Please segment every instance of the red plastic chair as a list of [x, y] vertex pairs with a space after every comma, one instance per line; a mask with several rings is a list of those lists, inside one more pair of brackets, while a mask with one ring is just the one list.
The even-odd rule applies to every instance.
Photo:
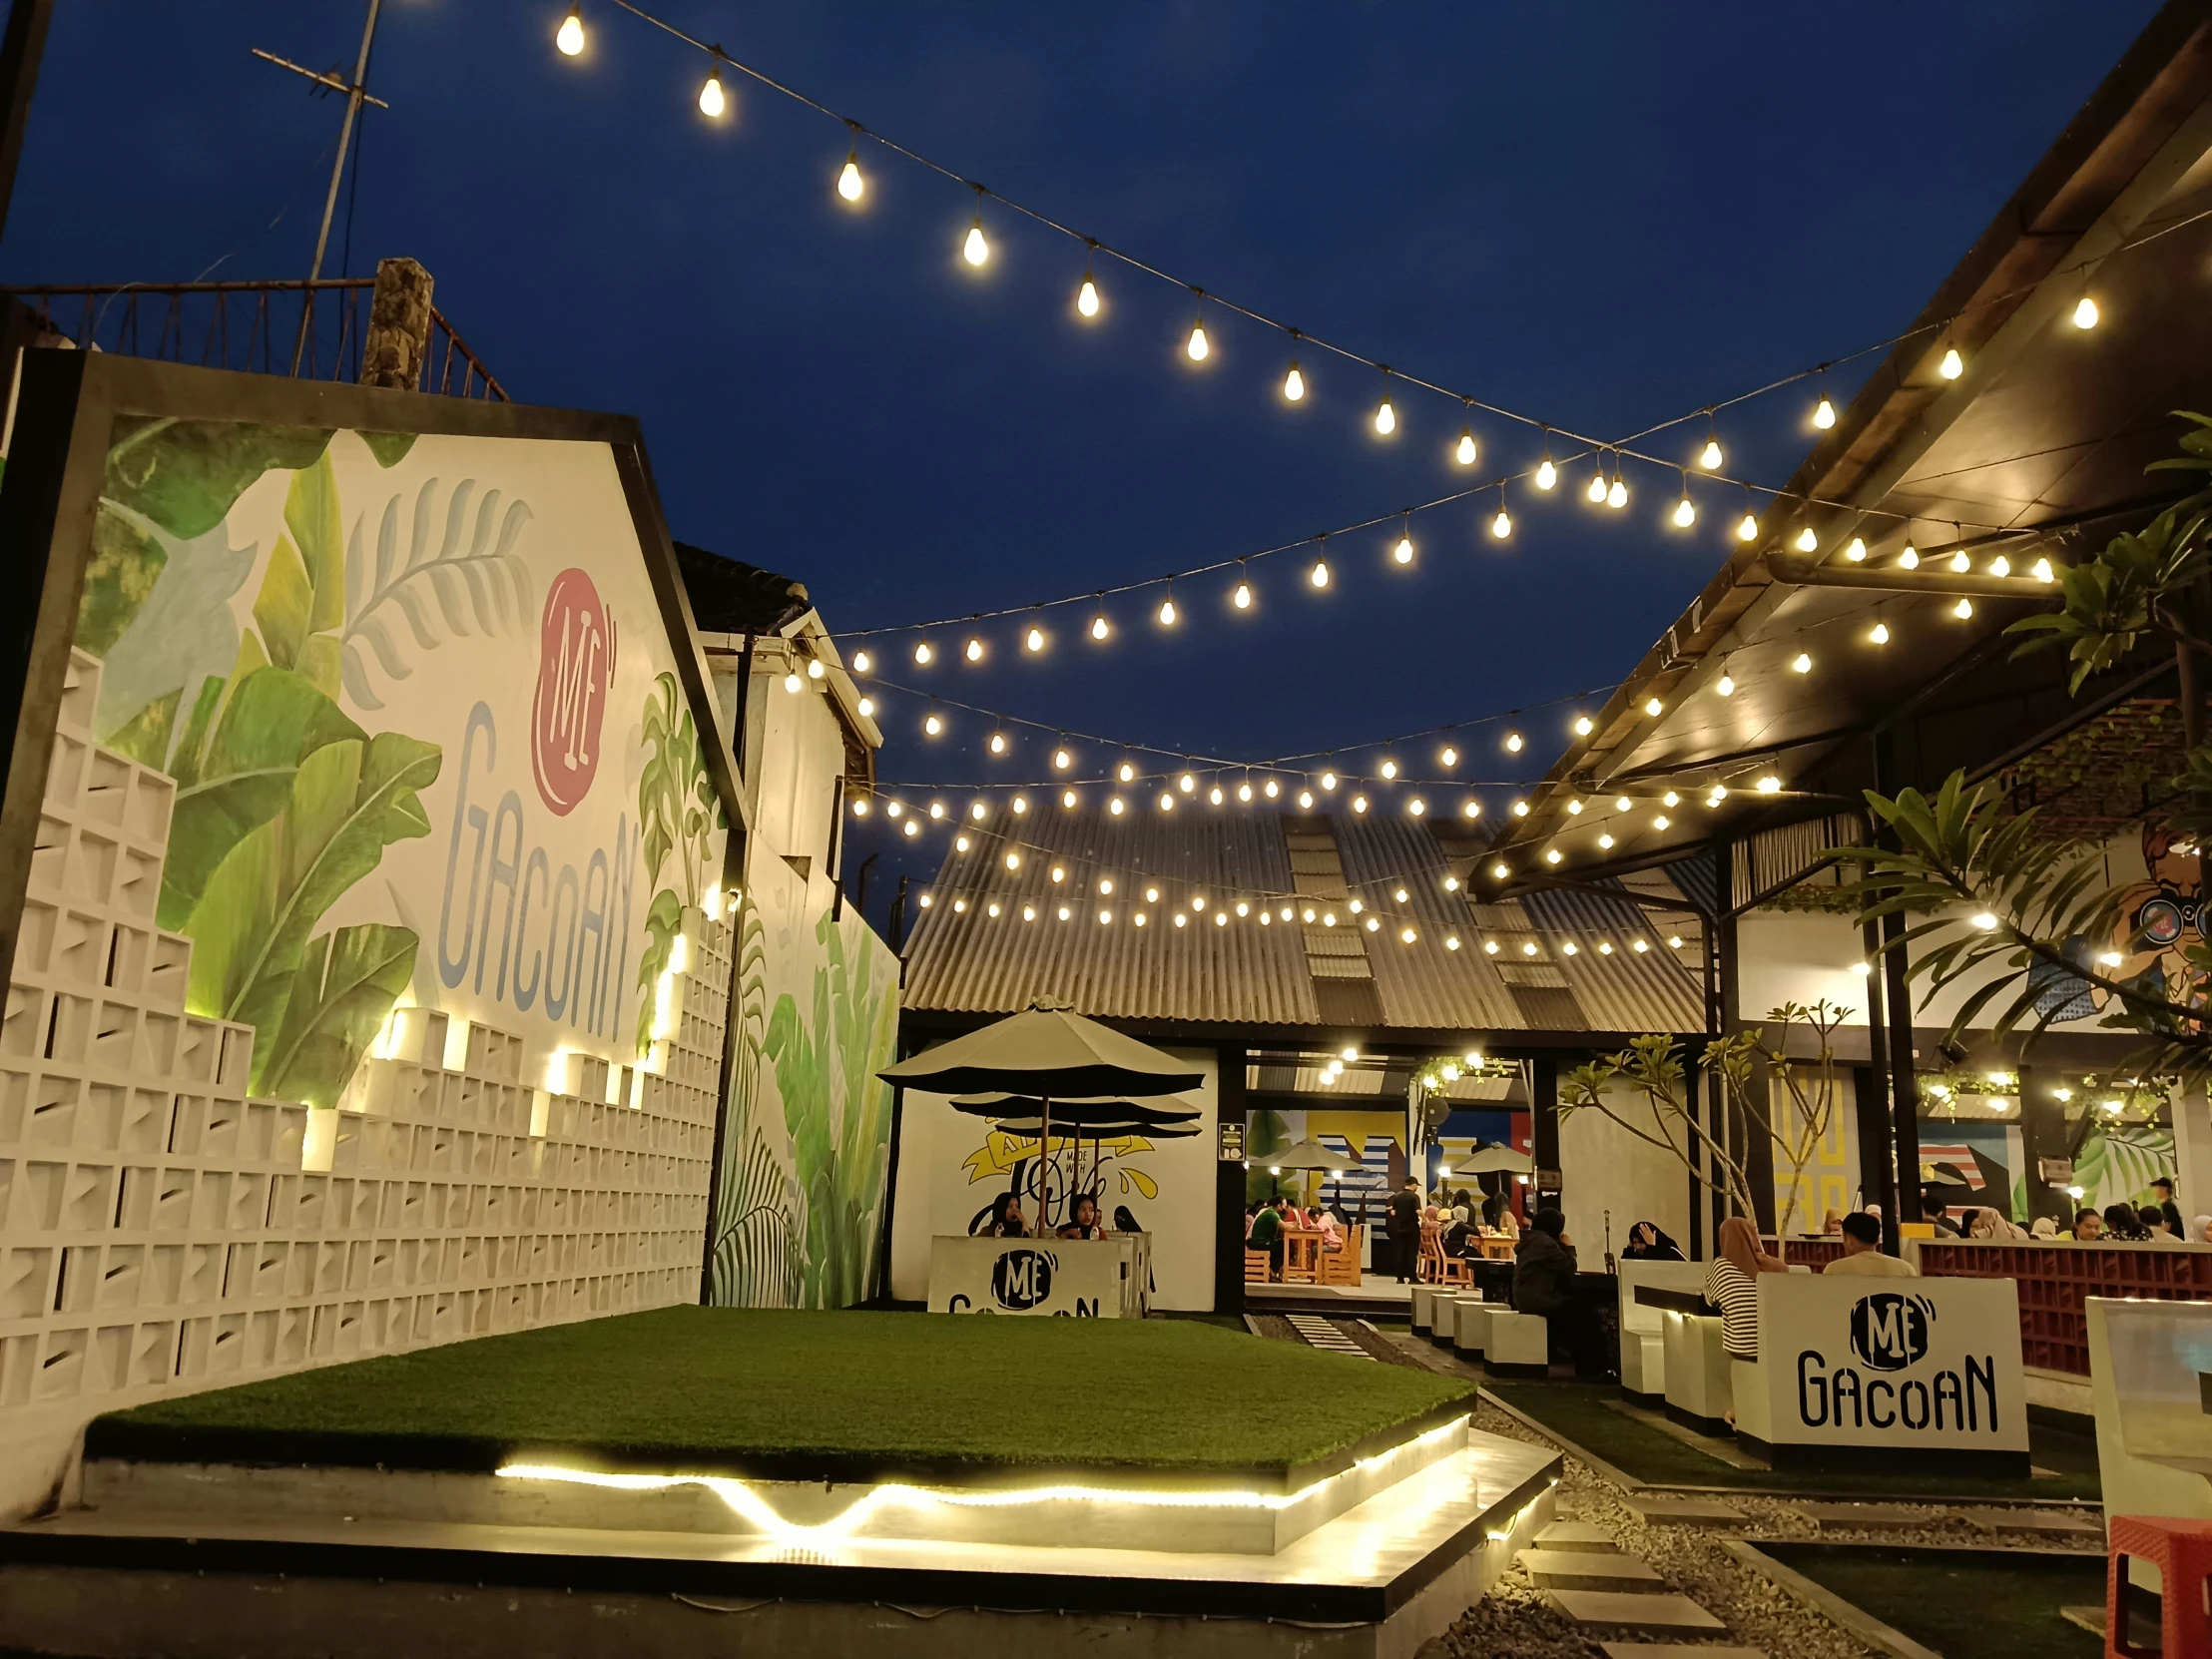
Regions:
[[[2212, 1659], [2212, 1629], [2207, 1629], [2206, 1584], [2212, 1577], [2212, 1521], [2156, 1516], [2114, 1516], [2108, 1524], [2107, 1659], [2138, 1659], [2155, 1653], [2163, 1659]], [[2154, 1563], [2159, 1570], [2162, 1594], [2162, 1646], [2156, 1650], [2132, 1646], [2126, 1639], [2125, 1601], [2130, 1557]]]

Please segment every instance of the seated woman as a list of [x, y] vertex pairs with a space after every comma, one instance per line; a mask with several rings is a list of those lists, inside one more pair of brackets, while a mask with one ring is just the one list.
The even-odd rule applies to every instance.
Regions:
[[2102, 1219], [2103, 1223], [2102, 1236], [2110, 1240], [2133, 1242], [2147, 1240], [2150, 1236], [2141, 1224], [2138, 1212], [2134, 1206], [2124, 1203], [2116, 1203], [2106, 1207]]
[[1098, 1239], [1104, 1236], [1096, 1200], [1091, 1194], [1084, 1193], [1074, 1199], [1070, 1220], [1058, 1230], [1058, 1237], [1065, 1239]]
[[1787, 1272], [1785, 1264], [1764, 1252], [1759, 1236], [1751, 1221], [1739, 1216], [1723, 1220], [1717, 1236], [1719, 1251], [1707, 1270], [1705, 1298], [1722, 1311], [1724, 1350], [1732, 1359], [1758, 1360], [1757, 1279], [1762, 1274]]
[[1468, 1210], [1462, 1207], [1453, 1210], [1449, 1221], [1444, 1227], [1441, 1239], [1441, 1247], [1445, 1257], [1462, 1259], [1479, 1254]]
[[992, 1203], [989, 1223], [984, 1230], [985, 1236], [1008, 1238], [1028, 1236], [1017, 1195], [1010, 1190], [1000, 1194]]
[[1335, 1215], [1325, 1210], [1319, 1213], [1317, 1225], [1322, 1235], [1322, 1251], [1340, 1254], [1345, 1247], [1345, 1235]]
[[1621, 1253], [1624, 1260], [1663, 1261], [1682, 1261], [1686, 1259], [1678, 1244], [1651, 1222], [1640, 1221], [1632, 1224], [1627, 1245]]

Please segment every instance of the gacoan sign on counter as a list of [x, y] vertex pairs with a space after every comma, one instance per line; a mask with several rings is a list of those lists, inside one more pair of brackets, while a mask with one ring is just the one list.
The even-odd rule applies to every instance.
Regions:
[[1734, 1365], [1738, 1435], [1769, 1447], [1778, 1463], [1863, 1462], [1870, 1447], [1884, 1453], [1880, 1460], [1935, 1467], [2027, 1471], [2028, 1440], [2015, 1284], [2011, 1280], [1947, 1278], [1879, 1279], [1791, 1274], [1760, 1277], [1760, 1363]]

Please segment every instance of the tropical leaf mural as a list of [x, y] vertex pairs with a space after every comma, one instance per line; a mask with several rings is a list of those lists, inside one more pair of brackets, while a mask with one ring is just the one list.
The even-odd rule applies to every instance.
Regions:
[[2176, 1172], [2176, 1151], [2172, 1130], [2151, 1125], [2117, 1125], [2088, 1131], [2074, 1160], [2074, 1183], [2084, 1189], [2082, 1203], [2101, 1209], [2113, 1203], [2124, 1202], [2140, 1206], [2150, 1201], [2150, 1183], [2162, 1177], [2171, 1178]]
[[659, 887], [649, 904], [646, 920], [649, 944], [641, 957], [638, 983], [641, 993], [636, 1038], [637, 1053], [649, 1053], [657, 982], [669, 961], [685, 908], [701, 902], [712, 839], [726, 825], [719, 796], [707, 771], [693, 717], [672, 673], [659, 674], [644, 707], [641, 727], [647, 755], [638, 786], [640, 835], [648, 886], [659, 882], [672, 854], [678, 859], [675, 873], [683, 885]]

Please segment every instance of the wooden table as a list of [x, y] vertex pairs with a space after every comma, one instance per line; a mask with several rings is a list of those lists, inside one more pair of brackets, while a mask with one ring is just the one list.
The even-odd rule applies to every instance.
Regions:
[[1316, 1283], [1318, 1270], [1324, 1235], [1320, 1229], [1302, 1229], [1285, 1227], [1280, 1234], [1283, 1246], [1282, 1282]]

